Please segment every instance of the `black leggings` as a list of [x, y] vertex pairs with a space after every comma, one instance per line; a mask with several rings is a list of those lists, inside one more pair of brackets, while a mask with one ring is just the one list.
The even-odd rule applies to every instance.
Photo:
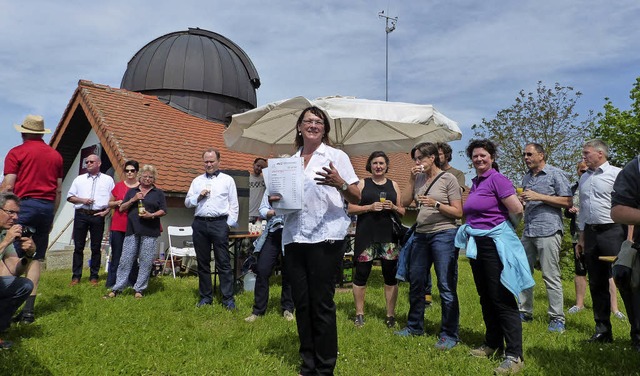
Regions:
[[[373, 263], [373, 261], [365, 262], [360, 262], [356, 261], [355, 266], [355, 275], [353, 280], [353, 284], [357, 286], [366, 286], [367, 281], [371, 271]], [[397, 269], [398, 260], [389, 260], [381, 259], [382, 267], [382, 272], [384, 280], [384, 284], [390, 286], [397, 285], [397, 281], [395, 277]]]

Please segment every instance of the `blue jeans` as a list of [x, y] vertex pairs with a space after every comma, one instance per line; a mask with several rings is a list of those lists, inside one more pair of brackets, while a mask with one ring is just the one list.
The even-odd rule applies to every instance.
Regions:
[[0, 279], [0, 332], [6, 330], [10, 326], [12, 317], [13, 315], [29, 296], [33, 288], [33, 283], [28, 279], [23, 277], [3, 276]]
[[457, 290], [458, 271], [457, 267], [458, 253], [454, 245], [456, 229], [451, 229], [427, 234], [416, 233], [410, 257], [409, 271], [410, 287], [409, 296], [410, 304], [407, 325], [412, 334], [419, 335], [424, 334], [425, 287], [428, 274], [432, 264], [436, 274], [442, 309], [441, 322], [441, 331], [438, 337], [445, 337], [455, 341], [459, 341], [459, 306]]
[[[26, 198], [21, 200], [20, 205], [20, 214], [17, 223], [21, 225], [33, 227], [35, 230], [32, 239], [36, 247], [36, 253], [33, 258], [37, 260], [44, 260], [48, 244], [49, 238], [49, 234], [51, 230], [54, 217], [54, 201], [40, 199]], [[15, 247], [19, 256], [23, 256], [19, 243]]]

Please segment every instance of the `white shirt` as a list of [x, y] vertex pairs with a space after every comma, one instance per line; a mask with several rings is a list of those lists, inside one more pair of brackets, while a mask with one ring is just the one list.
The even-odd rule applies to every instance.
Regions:
[[[195, 207], [195, 217], [211, 217], [213, 218], [228, 215], [227, 224], [233, 227], [237, 226], [239, 208], [237, 191], [235, 182], [231, 176], [220, 172], [217, 176], [208, 177], [204, 174], [198, 176], [193, 180], [191, 184], [185, 200], [185, 207], [190, 208]], [[210, 185], [211, 192], [208, 196], [199, 201], [198, 198], [202, 190], [206, 189]]]
[[92, 205], [74, 204], [74, 209], [102, 210], [108, 207], [108, 203], [111, 196], [111, 192], [115, 185], [114, 181], [111, 176], [101, 173], [92, 176], [86, 173], [75, 178], [71, 185], [67, 195], [67, 199], [73, 196], [80, 198], [91, 198], [95, 201]]
[[586, 224], [607, 224], [614, 223], [610, 216], [611, 204], [611, 194], [615, 180], [621, 169], [606, 162], [594, 171], [589, 169], [582, 176], [579, 183], [579, 192], [580, 208], [577, 219], [578, 228], [583, 231]]
[[[342, 151], [326, 145], [322, 143], [316, 150], [311, 157], [304, 171], [303, 194], [303, 208], [298, 211], [285, 215], [285, 225], [283, 231], [282, 240], [284, 245], [291, 243], [317, 243], [327, 240], [342, 240], [346, 237], [348, 228], [351, 222], [344, 208], [344, 201], [340, 192], [334, 187], [322, 185], [318, 185], [314, 179], [319, 176], [316, 172], [323, 171], [321, 167], [328, 167], [330, 160], [342, 178], [349, 184], [356, 184], [359, 180], [346, 153]], [[299, 158], [301, 149], [294, 155]]]

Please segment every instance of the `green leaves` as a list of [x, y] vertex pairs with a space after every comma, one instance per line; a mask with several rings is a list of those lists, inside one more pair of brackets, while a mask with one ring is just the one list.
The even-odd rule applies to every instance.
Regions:
[[497, 143], [499, 148], [499, 155], [497, 161], [500, 167], [500, 171], [508, 177], [515, 183], [519, 182], [527, 170], [522, 158], [522, 153], [526, 144], [534, 142], [540, 144], [544, 147], [547, 157], [547, 162], [571, 174], [575, 169], [575, 164], [581, 160], [581, 152], [585, 131], [589, 126], [590, 113], [587, 120], [580, 121], [579, 114], [573, 111], [577, 101], [582, 94], [574, 91], [572, 87], [555, 84], [553, 88], [548, 88], [539, 80], [535, 92], [520, 91], [515, 99], [515, 103], [508, 108], [499, 111], [494, 118], [489, 120], [483, 119], [481, 123], [472, 126], [475, 138], [487, 138]]
[[640, 77], [638, 77], [630, 93], [630, 97], [632, 101], [630, 110], [622, 111], [613, 105], [609, 98], [605, 98], [604, 113], [598, 113], [595, 120], [596, 124], [593, 132], [594, 138], [600, 138], [609, 144], [610, 149], [610, 153], [609, 157], [612, 164], [622, 167], [640, 152]]

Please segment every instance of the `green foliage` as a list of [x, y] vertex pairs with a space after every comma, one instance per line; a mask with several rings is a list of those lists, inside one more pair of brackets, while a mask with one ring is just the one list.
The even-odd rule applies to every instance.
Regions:
[[[273, 278], [267, 314], [252, 324], [242, 320], [252, 312], [253, 293], [237, 294], [238, 311], [228, 312], [219, 304], [196, 309], [198, 281], [195, 277], [174, 278], [168, 277], [152, 278], [144, 299], [136, 300], [130, 290], [115, 299], [101, 299], [105, 289], [92, 287], [85, 282], [70, 289], [68, 271], [46, 271], [42, 276], [36, 308], [37, 318], [35, 324], [14, 326], [1, 336], [15, 342], [13, 349], [0, 351], [0, 375], [296, 375], [299, 369], [298, 340], [295, 322], [286, 322], [279, 313], [280, 278]], [[440, 301], [434, 286], [434, 306], [425, 312], [425, 329], [429, 335], [399, 339], [384, 324], [385, 314], [383, 284], [380, 268], [374, 266], [367, 291], [365, 309], [366, 325], [359, 330], [353, 326], [354, 304], [350, 288], [338, 289], [336, 296], [339, 351], [336, 375], [488, 375], [501, 361], [469, 357], [468, 351], [482, 343], [485, 331], [480, 307], [468, 260], [462, 255], [459, 260], [460, 344], [447, 353], [434, 349], [440, 321]], [[591, 345], [583, 342], [593, 333], [593, 316], [590, 308], [567, 318], [567, 332], [561, 335], [547, 331], [547, 298], [540, 271], [535, 272], [535, 321], [523, 325], [525, 375], [635, 375], [640, 367], [640, 358], [630, 345], [628, 323], [612, 319], [615, 342], [609, 345]], [[398, 327], [405, 325], [409, 305], [407, 283], [400, 284], [397, 310]], [[565, 306], [570, 308], [575, 298], [573, 284], [565, 281]], [[589, 294], [586, 303], [590, 307]]]
[[526, 144], [534, 142], [542, 145], [546, 151], [547, 162], [569, 173], [573, 172], [575, 165], [580, 159], [585, 130], [589, 123], [589, 119], [579, 122], [579, 114], [574, 112], [577, 100], [582, 94], [578, 92], [574, 92], [572, 87], [562, 86], [557, 82], [553, 88], [546, 88], [540, 80], [535, 93], [521, 90], [511, 107], [499, 111], [493, 120], [482, 119], [481, 124], [476, 124], [472, 126], [475, 138], [487, 138], [497, 143], [499, 147], [499, 156], [497, 161], [500, 167], [500, 171], [515, 183], [519, 182], [527, 170], [522, 157], [522, 153]]
[[595, 121], [598, 123], [593, 132], [594, 138], [599, 138], [607, 142], [610, 148], [610, 160], [613, 165], [623, 166], [636, 156], [640, 150], [640, 77], [638, 77], [630, 93], [630, 97], [632, 101], [631, 108], [628, 110], [622, 111], [613, 105], [609, 98], [605, 98], [604, 113], [597, 113]]

